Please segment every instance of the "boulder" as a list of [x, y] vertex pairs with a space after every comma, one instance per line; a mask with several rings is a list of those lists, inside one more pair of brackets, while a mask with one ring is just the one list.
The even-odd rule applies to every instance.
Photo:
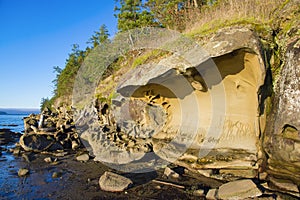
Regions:
[[121, 192], [128, 188], [133, 182], [129, 179], [120, 175], [110, 172], [106, 172], [100, 177], [99, 182], [100, 188], [105, 191], [114, 192]]
[[38, 125], [38, 121], [39, 117], [37, 115], [31, 114], [30, 116], [26, 117], [23, 119], [24, 125], [24, 129], [25, 133], [29, 133], [33, 131], [32, 127], [37, 127]]
[[62, 150], [63, 148], [61, 144], [60, 144], [51, 137], [51, 135], [47, 135], [43, 134], [44, 135], [32, 133], [30, 134], [23, 134], [21, 137], [19, 142], [22, 148], [26, 151], [53, 151]]
[[262, 193], [257, 187], [252, 180], [248, 179], [243, 179], [245, 180], [240, 180], [226, 183], [220, 186], [218, 191], [217, 198], [224, 199], [241, 199], [252, 198], [257, 197], [262, 195]]

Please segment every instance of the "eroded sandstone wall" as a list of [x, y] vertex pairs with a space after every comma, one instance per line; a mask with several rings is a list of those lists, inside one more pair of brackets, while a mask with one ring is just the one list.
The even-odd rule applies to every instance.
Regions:
[[[137, 116], [133, 113], [142, 113], [138, 119], [134, 117], [130, 119], [143, 127], [150, 127], [157, 116], [148, 114], [147, 107], [161, 107], [165, 121], [158, 123], [160, 128], [155, 130], [150, 139], [155, 153], [166, 160], [172, 160], [177, 155], [176, 162], [196, 170], [210, 169], [227, 169], [212, 175], [221, 178], [233, 173], [237, 176], [248, 177], [256, 177], [259, 168], [263, 161], [263, 153], [261, 147], [262, 132], [265, 127], [265, 109], [261, 110], [264, 100], [261, 96], [261, 90], [264, 86], [266, 77], [266, 71], [264, 53], [259, 40], [255, 33], [244, 28], [232, 28], [218, 32], [206, 45], [214, 59], [203, 61], [199, 66], [192, 66], [181, 58], [173, 55], [160, 61], [156, 65], [139, 66], [125, 75], [131, 79], [123, 81], [119, 86], [117, 92], [123, 97], [131, 102], [145, 101], [145, 105], [135, 103], [128, 116]], [[210, 76], [210, 71], [213, 67], [217, 68], [216, 72], [220, 76], [220, 80]], [[165, 70], [164, 73], [152, 73], [163, 71], [155, 68], [168, 66], [170, 70]], [[182, 145], [186, 148], [182, 155]]]
[[[162, 58], [159, 62], [140, 65], [123, 75], [116, 90], [117, 94], [112, 100], [112, 106], [101, 102], [97, 107], [99, 117], [95, 116], [95, 120], [99, 119], [100, 127], [92, 127], [93, 133], [86, 132], [82, 135], [82, 139], [86, 140], [96, 160], [110, 162], [112, 159], [122, 164], [143, 158], [146, 153], [153, 152], [160, 157], [208, 176], [228, 180], [241, 177], [253, 178], [266, 171], [274, 176], [292, 180], [297, 184], [299, 183], [299, 72], [299, 43], [298, 38], [289, 42], [286, 49], [284, 64], [281, 68], [281, 75], [272, 97], [272, 72], [274, 63], [270, 47], [253, 31], [244, 27], [229, 27], [219, 31], [207, 40], [204, 46], [205, 50], [211, 55], [212, 59], [204, 59], [199, 53], [199, 65], [193, 65], [175, 54]], [[211, 73], [214, 66], [219, 78], [214, 78]], [[198, 60], [196, 53], [192, 59]], [[113, 150], [108, 146], [114, 145]], [[81, 116], [90, 115], [85, 113]], [[113, 153], [123, 151], [118, 154]]]
[[276, 176], [292, 180], [296, 183], [300, 185], [300, 106], [300, 41], [298, 37], [288, 44], [284, 59], [284, 64], [281, 71], [279, 80], [278, 80], [273, 101], [272, 111], [268, 119], [266, 134], [264, 141], [264, 146], [268, 156], [268, 171]]

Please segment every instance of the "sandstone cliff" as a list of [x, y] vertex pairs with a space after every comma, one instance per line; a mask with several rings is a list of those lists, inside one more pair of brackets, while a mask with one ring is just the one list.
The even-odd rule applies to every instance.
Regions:
[[[80, 104], [72, 105], [79, 110], [75, 115], [75, 121], [84, 143], [97, 160], [122, 164], [137, 160], [149, 153], [153, 153], [163, 159], [186, 167], [196, 172], [219, 179], [258, 178], [267, 173], [271, 186], [286, 190], [293, 195], [299, 195], [299, 191], [291, 190], [287, 187], [283, 188], [281, 183], [300, 186], [300, 87], [299, 50], [300, 46], [299, 35], [299, 0], [289, 1], [273, 13], [273, 20], [267, 25], [260, 26], [256, 24], [239, 24], [227, 27], [221, 27], [216, 31], [207, 35], [193, 35], [191, 40], [201, 45], [201, 51], [186, 51], [182, 54], [178, 54], [175, 44], [153, 57], [132, 67], [132, 59], [144, 58], [150, 51], [136, 50], [122, 62], [114, 61], [120, 67], [110, 68], [97, 86], [98, 95], [88, 109], [83, 109]], [[77, 103], [85, 99], [85, 95], [79, 95]], [[130, 40], [124, 42], [132, 43], [133, 39], [129, 36]], [[195, 44], [186, 42], [186, 46]], [[84, 84], [86, 77], [79, 84]], [[129, 50], [122, 46], [124, 51]]]

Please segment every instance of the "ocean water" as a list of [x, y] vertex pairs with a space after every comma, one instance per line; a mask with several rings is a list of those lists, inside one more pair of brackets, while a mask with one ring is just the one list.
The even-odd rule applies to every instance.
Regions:
[[[0, 115], [0, 129], [7, 128], [5, 129], [9, 129], [14, 132], [20, 132], [24, 131], [24, 127], [23, 118], [29, 115], [25, 114], [9, 114], [7, 115]], [[17, 126], [11, 126], [9, 125], [13, 125], [12, 124]]]
[[[0, 111], [3, 112], [8, 113], [5, 115], [0, 115], [0, 129], [7, 128], [5, 129], [9, 129], [14, 132], [18, 132], [22, 133], [24, 131], [24, 127], [23, 118], [28, 116], [32, 113], [37, 114], [39, 113], [39, 109], [32, 109], [6, 108], [0, 108]], [[15, 126], [10, 126], [13, 125]]]
[[[24, 183], [26, 179], [20, 179], [17, 174], [19, 169], [24, 167], [23, 160], [21, 157], [15, 156], [6, 149], [8, 149], [15, 146], [15, 144], [8, 144], [10, 145], [4, 144], [6, 145], [1, 145], [0, 152], [0, 199], [33, 199], [34, 196], [27, 195], [26, 191], [24, 196], [22, 193], [24, 188]], [[23, 118], [28, 116], [32, 113], [38, 113], [38, 110], [28, 111], [13, 109], [0, 109], [0, 111], [9, 113], [5, 115], [0, 115], [0, 129], [4, 128], [9, 129], [14, 132], [20, 132], [24, 131], [24, 127]], [[35, 188], [29, 188], [33, 194]], [[25, 197], [19, 197], [20, 193]], [[8, 126], [12, 124], [16, 126]]]

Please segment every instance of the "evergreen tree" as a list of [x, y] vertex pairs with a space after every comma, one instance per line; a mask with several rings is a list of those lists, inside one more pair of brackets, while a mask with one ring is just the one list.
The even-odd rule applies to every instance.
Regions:
[[58, 66], [54, 66], [53, 68], [53, 72], [56, 73], [56, 77], [55, 78], [52, 82], [54, 85], [54, 92], [53, 90], [55, 96], [57, 93], [57, 88], [59, 76], [61, 75], [62, 69]]
[[66, 60], [66, 64], [65, 68], [61, 71], [57, 79], [57, 87], [55, 96], [58, 97], [63, 96], [67, 96], [72, 94], [73, 87], [75, 79], [77, 72], [84, 60], [86, 53], [86, 52], [79, 49], [79, 45], [75, 44], [74, 44], [72, 48], [72, 52], [69, 54], [69, 58]]
[[89, 43], [93, 45], [92, 49], [93, 48], [94, 48], [101, 44], [102, 44], [108, 41], [109, 36], [110, 36], [107, 28], [105, 24], [102, 24], [100, 27], [99, 31], [95, 31], [94, 33], [87, 43]]
[[179, 15], [180, 5], [185, 1], [183, 0], [148, 0], [145, 4], [154, 15], [156, 19], [160, 22], [162, 26], [170, 29], [174, 29], [176, 25], [176, 22], [174, 22], [179, 20]]
[[123, 31], [130, 30], [130, 29], [143, 27], [150, 26], [157, 26], [157, 24], [154, 19], [154, 16], [147, 10], [143, 7], [142, 0], [116, 0], [118, 1], [115, 1], [120, 3], [120, 7], [115, 7], [115, 11], [118, 13], [115, 15], [118, 19], [118, 30], [122, 32]]
[[42, 98], [40, 104], [40, 110], [41, 112], [45, 110], [46, 108], [50, 110], [52, 109], [53, 99], [52, 97], [52, 99], [46, 98]]
[[217, 0], [148, 0], [145, 4], [146, 8], [152, 12], [155, 18], [161, 25], [162, 26], [170, 29], [183, 30], [185, 29], [185, 22], [189, 21], [194, 19], [190, 16], [191, 12], [199, 12], [202, 6], [206, 5], [212, 2], [214, 2]]

